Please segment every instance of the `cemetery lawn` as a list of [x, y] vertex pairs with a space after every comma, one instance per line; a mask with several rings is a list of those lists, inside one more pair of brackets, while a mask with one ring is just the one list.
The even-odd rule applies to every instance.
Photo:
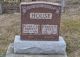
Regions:
[[[78, 6], [79, 1], [78, 3], [78, 0], [73, 0], [73, 3], [72, 0], [70, 0], [72, 4], [72, 5], [68, 5], [66, 10], [65, 13], [62, 13], [61, 24], [60, 31], [60, 35], [63, 36], [67, 44], [67, 49], [68, 57], [80, 57], [80, 3]], [[10, 14], [4, 14], [0, 15], [0, 57], [4, 57], [8, 47], [10, 43], [13, 43], [15, 35], [20, 35], [20, 28], [21, 22], [20, 15], [21, 17], [20, 13], [12, 13]], [[71, 6], [73, 5], [73, 7]]]
[[[65, 12], [66, 13], [62, 14], [61, 24], [60, 31], [60, 35], [63, 36], [67, 44], [67, 52], [69, 57], [73, 57], [80, 56], [80, 14], [76, 15], [72, 14], [74, 15], [70, 14], [69, 14]], [[10, 14], [6, 14], [0, 15], [0, 56], [4, 57], [2, 56], [5, 55], [7, 49], [9, 44], [13, 42], [14, 40], [15, 35], [20, 35], [20, 25], [21, 21], [20, 17], [20, 13], [14, 13]]]

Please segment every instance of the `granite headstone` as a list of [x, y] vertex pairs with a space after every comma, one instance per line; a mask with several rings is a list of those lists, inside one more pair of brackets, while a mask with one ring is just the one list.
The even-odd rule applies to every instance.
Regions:
[[[61, 5], [56, 3], [46, 2], [31, 2], [25, 3], [26, 2], [22, 3], [21, 4], [21, 35], [16, 35], [15, 38], [13, 46], [14, 53], [16, 53], [13, 55], [20, 53], [18, 54], [26, 54], [24, 53], [29, 54], [52, 54], [57, 55], [57, 54], [61, 55], [65, 55], [66, 53], [66, 43], [63, 38], [64, 37], [59, 36], [60, 19], [61, 15], [60, 17], [61, 13]], [[12, 56], [14, 57], [16, 56]]]
[[21, 3], [21, 39], [24, 40], [31, 40], [46, 41], [58, 41], [59, 39], [59, 33], [60, 23], [60, 19], [61, 15], [60, 17], [61, 13], [61, 5], [56, 3], [42, 2], [33, 2], [31, 3]]

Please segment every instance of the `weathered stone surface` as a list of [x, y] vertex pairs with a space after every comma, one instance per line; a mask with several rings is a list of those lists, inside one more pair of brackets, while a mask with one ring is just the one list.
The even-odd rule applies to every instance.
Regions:
[[48, 2], [59, 3], [60, 3], [62, 7], [61, 12], [64, 12], [66, 3], [65, 2], [67, 1], [63, 0], [47, 0]]
[[13, 48], [13, 43], [9, 45], [6, 55], [6, 57], [67, 57], [66, 53], [63, 55], [36, 55], [24, 54], [15, 54]]
[[23, 2], [31, 2], [33, 0], [20, 0]]
[[31, 41], [21, 40], [19, 35], [17, 35], [16, 37], [15, 35], [14, 46], [14, 52], [17, 53], [24, 53], [37, 54], [65, 54], [66, 50], [66, 44], [63, 38], [61, 37], [59, 37], [59, 41]]
[[66, 3], [65, 2], [67, 1], [63, 0], [36, 0], [39, 1], [44, 1], [56, 3], [60, 3], [62, 6], [61, 12], [64, 12], [65, 10]]

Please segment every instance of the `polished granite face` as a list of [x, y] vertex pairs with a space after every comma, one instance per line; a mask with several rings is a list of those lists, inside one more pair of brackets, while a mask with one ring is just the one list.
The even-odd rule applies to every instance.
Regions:
[[28, 2], [30, 3], [23, 2], [25, 3], [21, 3], [21, 39], [24, 40], [29, 40], [33, 41], [37, 40], [38, 41], [58, 41], [59, 39], [59, 32], [60, 24], [61, 10], [61, 5], [57, 3], [45, 2]]

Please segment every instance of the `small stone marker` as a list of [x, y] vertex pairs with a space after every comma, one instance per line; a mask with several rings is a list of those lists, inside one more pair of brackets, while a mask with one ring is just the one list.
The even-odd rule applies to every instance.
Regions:
[[60, 21], [61, 9], [61, 5], [57, 4], [57, 3], [43, 2], [35, 2], [27, 3], [23, 2], [25, 3], [21, 3], [21, 39], [24, 40], [31, 40], [35, 41], [33, 40], [46, 41], [59, 40], [59, 35]]
[[2, 4], [0, 2], [0, 14], [2, 14]]

